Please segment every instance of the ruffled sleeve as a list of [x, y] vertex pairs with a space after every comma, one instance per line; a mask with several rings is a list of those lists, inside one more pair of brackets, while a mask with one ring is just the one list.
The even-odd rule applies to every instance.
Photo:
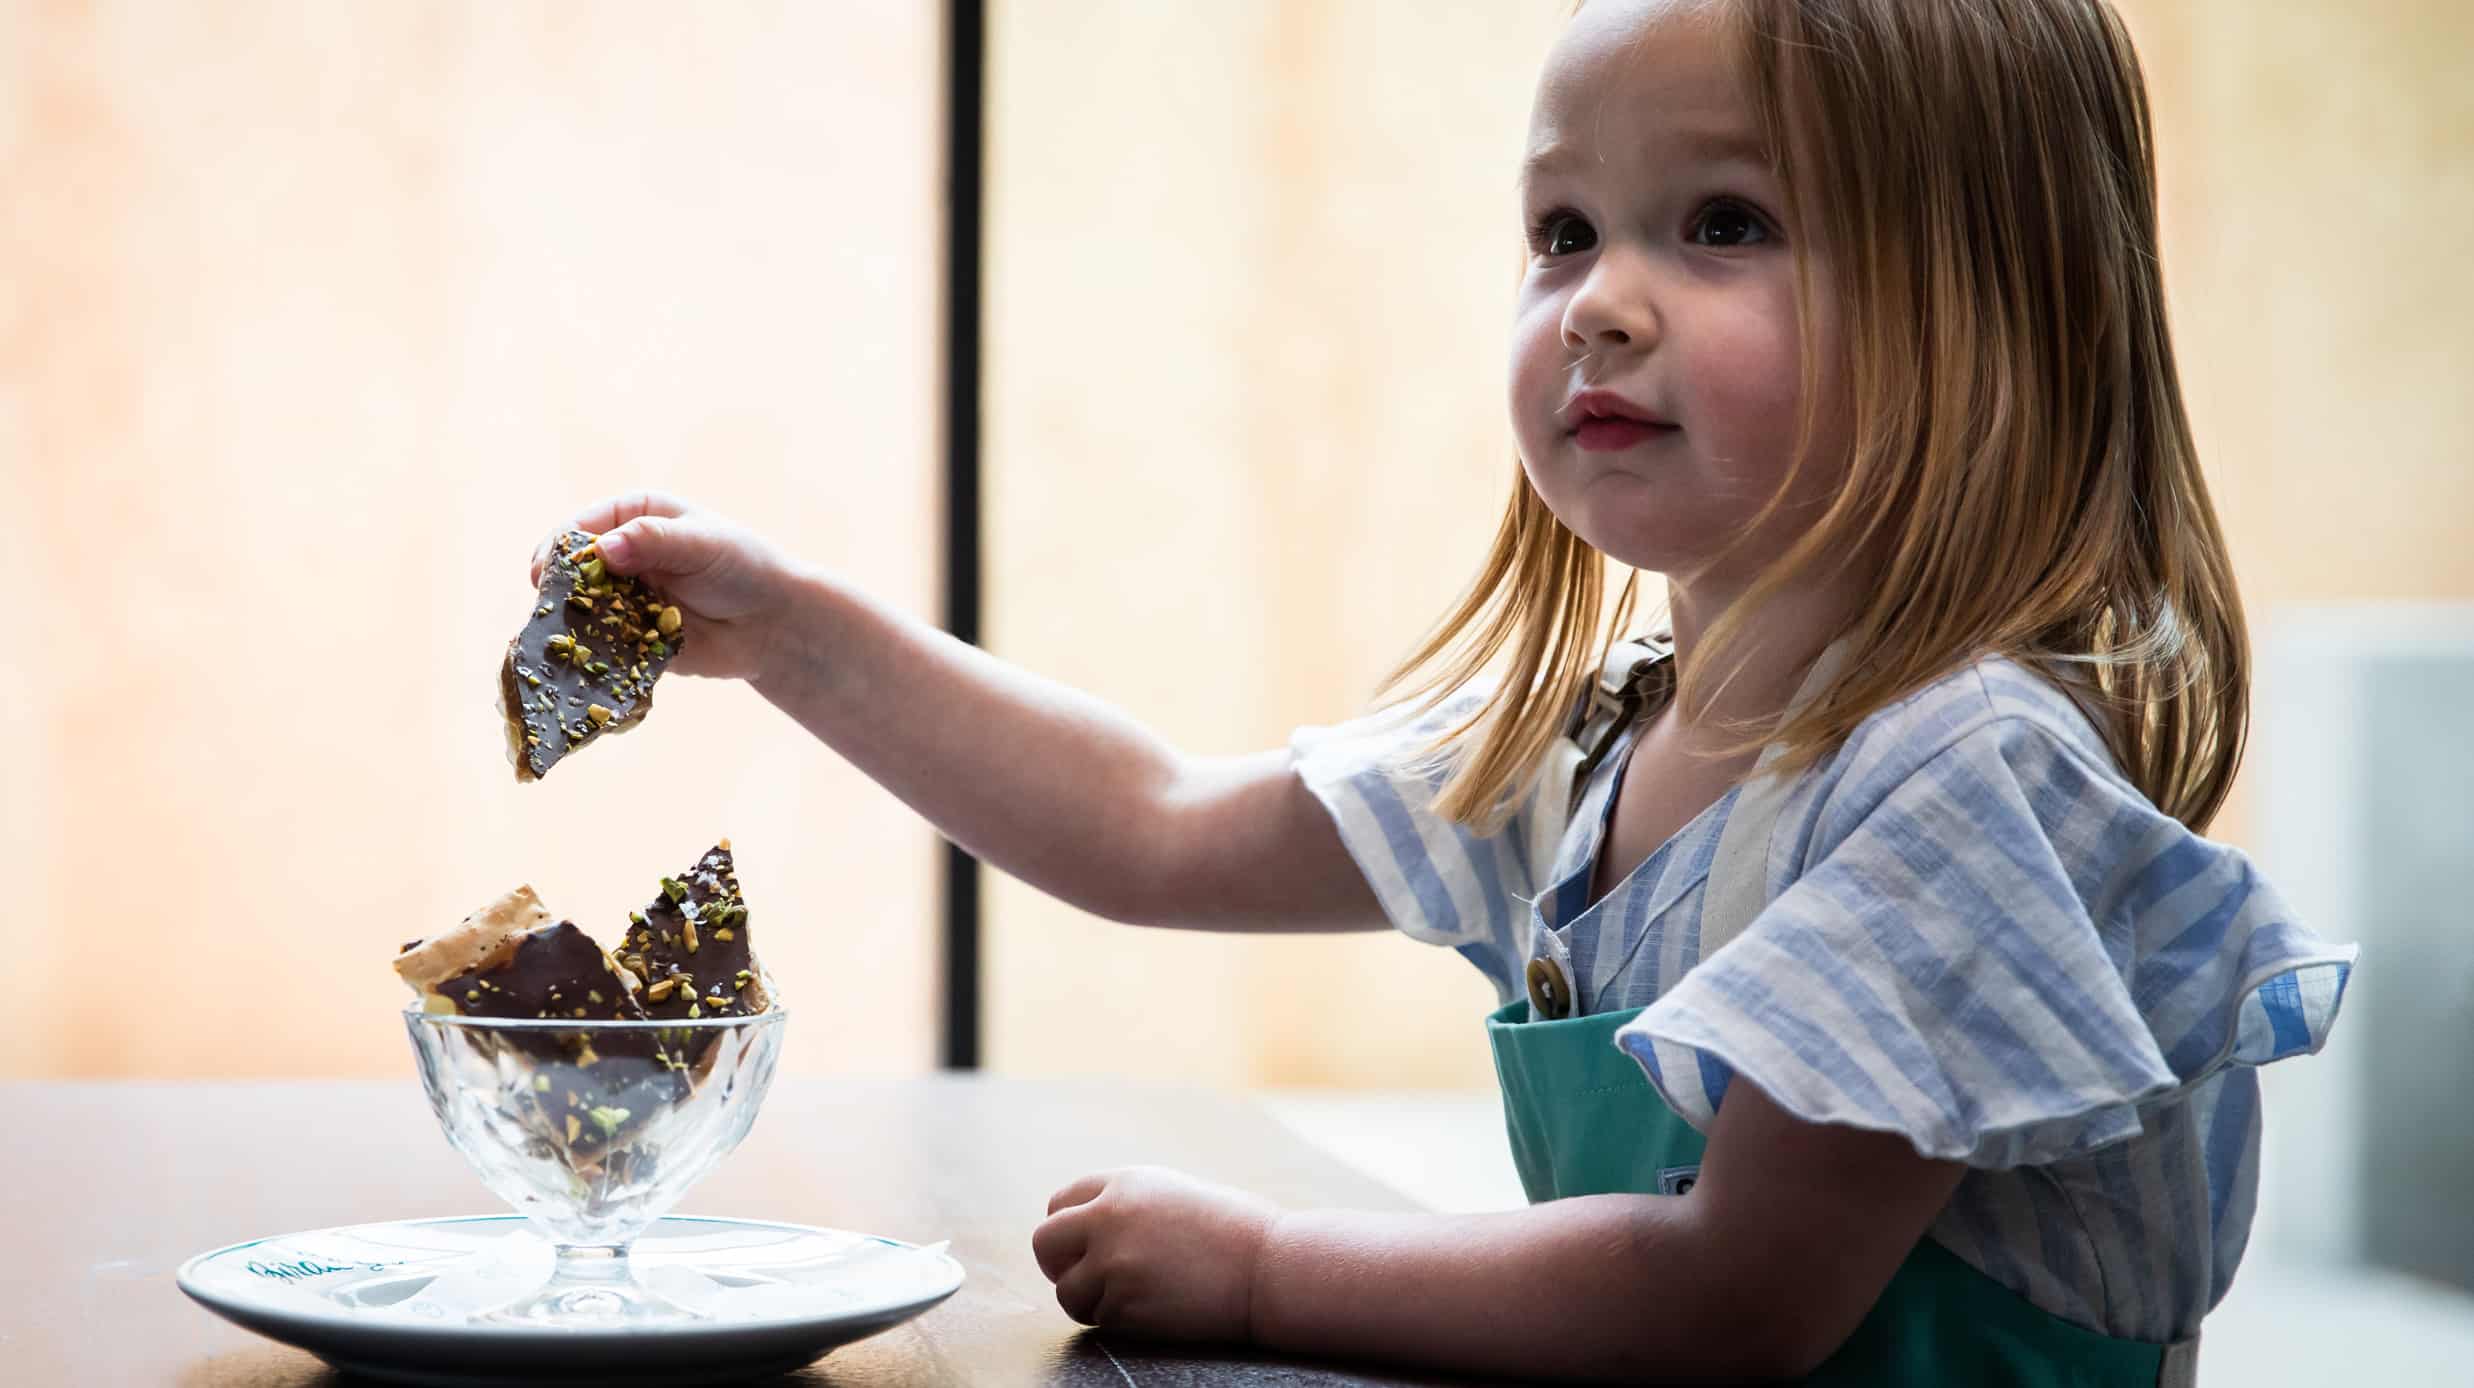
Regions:
[[2174, 1096], [2228, 1066], [2255, 1066], [2322, 1046], [2356, 952], [2312, 936], [2240, 852], [2194, 835], [2155, 808], [2084, 742], [2029, 718], [1989, 719], [1902, 760], [1897, 748], [1851, 747], [1853, 772], [1823, 799], [1799, 848], [1803, 868], [1735, 939], [1703, 961], [1617, 1036], [1675, 1112], [1705, 1131], [1730, 1079], [1740, 1072], [1799, 1118], [1904, 1134], [1923, 1155], [1989, 1168], [2048, 1163], [2139, 1134], [2141, 1107]]
[[1299, 728], [1289, 740], [1293, 764], [1303, 784], [1323, 804], [1391, 923], [1410, 938], [1458, 950], [1494, 982], [1500, 1001], [1509, 1001], [1525, 987], [1519, 980], [1526, 958], [1527, 902], [1537, 891], [1529, 822], [1531, 812], [1525, 805], [1493, 834], [1479, 835], [1438, 815], [1432, 807], [1454, 765], [1420, 756], [1441, 734], [1482, 704], [1486, 691], [1481, 687], [1460, 690], [1422, 718], [1389, 709], [1342, 725]]

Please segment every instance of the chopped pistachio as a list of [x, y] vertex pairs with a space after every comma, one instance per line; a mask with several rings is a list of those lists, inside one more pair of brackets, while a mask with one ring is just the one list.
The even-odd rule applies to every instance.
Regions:
[[675, 606], [664, 606], [656, 618], [656, 629], [665, 637], [675, 635], [680, 630], [683, 620], [681, 610]]
[[686, 1016], [692, 1018], [696, 1018], [702, 1016], [702, 1010], [700, 1005], [695, 1003], [691, 1003]]
[[645, 989], [645, 995], [648, 1001], [659, 1002], [667, 999], [677, 986], [677, 978], [664, 978]]
[[596, 727], [608, 724], [615, 715], [613, 711], [598, 703], [593, 703], [586, 710], [588, 717]]
[[568, 1114], [565, 1119], [565, 1130], [567, 1139], [571, 1144], [580, 1136], [581, 1126], [575, 1114]]
[[551, 1088], [549, 1077], [545, 1074], [540, 1074], [535, 1076], [534, 1089], [539, 1092], [546, 1092]]
[[689, 892], [686, 886], [674, 879], [665, 876], [660, 879], [661, 890], [674, 903], [684, 902]]
[[597, 1005], [603, 1005], [606, 1001], [603, 995], [598, 989], [588, 990], [588, 998], [591, 1003]]
[[601, 1130], [605, 1137], [613, 1136], [617, 1129], [630, 1115], [630, 1109], [605, 1106], [598, 1106], [590, 1110], [589, 1116]]
[[730, 928], [725, 926], [716, 929], [713, 934], [717, 940], [725, 942], [731, 941], [735, 938], [734, 933]]
[[682, 932], [685, 950], [692, 954], [699, 950], [700, 944], [692, 916], [683, 919]]
[[580, 566], [580, 571], [587, 583], [593, 585], [600, 585], [606, 580], [606, 565], [598, 556], [583, 562]]
[[647, 919], [643, 912], [630, 910], [628, 919], [634, 924], [640, 926], [647, 924]]

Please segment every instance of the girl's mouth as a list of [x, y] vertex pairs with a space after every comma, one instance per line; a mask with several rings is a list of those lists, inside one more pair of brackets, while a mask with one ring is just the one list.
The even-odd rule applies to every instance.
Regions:
[[1579, 447], [1592, 452], [1621, 451], [1678, 431], [1678, 426], [1610, 389], [1589, 389], [1574, 396], [1560, 411]]
[[1583, 450], [1597, 452], [1619, 451], [1680, 432], [1677, 426], [1612, 416], [1583, 419], [1573, 431], [1573, 438]]

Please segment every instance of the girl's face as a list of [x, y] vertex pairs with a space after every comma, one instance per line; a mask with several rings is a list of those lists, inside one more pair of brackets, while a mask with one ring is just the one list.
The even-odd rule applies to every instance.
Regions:
[[[1530, 253], [1516, 307], [1509, 405], [1523, 464], [1535, 490], [1566, 525], [1600, 552], [1682, 582], [1713, 576], [1738, 585], [1802, 531], [1836, 487], [1843, 468], [1823, 446], [1777, 514], [1720, 563], [1718, 553], [1762, 507], [1789, 473], [1800, 408], [1800, 345], [1783, 192], [1763, 155], [1759, 126], [1731, 62], [1727, 35], [1708, 6], [1684, 0], [1592, 0], [1568, 26], [1549, 58], [1537, 92], [1521, 189]], [[1814, 261], [1815, 289], [1826, 290], [1826, 266]]]

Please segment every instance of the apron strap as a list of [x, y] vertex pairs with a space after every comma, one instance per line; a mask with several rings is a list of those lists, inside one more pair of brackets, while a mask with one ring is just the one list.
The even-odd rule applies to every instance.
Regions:
[[[1645, 710], [1654, 713], [1673, 697], [1677, 680], [1671, 637], [1661, 632], [1611, 645], [1585, 706], [1579, 710], [1565, 736], [1553, 744], [1531, 792], [1530, 857], [1543, 878], [1557, 858], [1564, 832], [1593, 768], [1604, 758], [1621, 732]], [[1764, 749], [1743, 786], [1722, 830], [1711, 867], [1701, 919], [1699, 957], [1705, 959], [1736, 936], [1767, 905], [1768, 851], [1773, 829], [1793, 781], [1769, 772], [1784, 750], [1775, 744]], [[1834, 679], [1845, 662], [1846, 646], [1842, 639], [1825, 648], [1807, 673], [1790, 706], [1790, 714], [1801, 709]]]
[[1662, 632], [1612, 643], [1584, 702], [1569, 722], [1562, 737], [1551, 744], [1530, 794], [1528, 854], [1543, 884], [1559, 854], [1563, 834], [1583, 794], [1589, 773], [1599, 765], [1619, 736], [1644, 709], [1655, 711], [1672, 697], [1675, 681], [1672, 638]]
[[1591, 688], [1589, 701], [1569, 735], [1583, 755], [1575, 770], [1571, 799], [1577, 802], [1581, 780], [1602, 761], [1619, 735], [1643, 710], [1661, 709], [1672, 696], [1677, 676], [1672, 661], [1674, 646], [1670, 635], [1663, 632], [1613, 643]]
[[[1773, 829], [1794, 782], [1770, 770], [1785, 752], [1781, 745], [1766, 746], [1743, 784], [1723, 826], [1708, 875], [1700, 921], [1699, 959], [1705, 960], [1738, 935], [1767, 904], [1769, 851]], [[1845, 642], [1836, 640], [1814, 662], [1789, 707], [1790, 715], [1802, 709], [1834, 679], [1845, 659]]]
[[2199, 1341], [2198, 1332], [2188, 1338], [2167, 1344], [2164, 1348], [2156, 1388], [2195, 1388]]

